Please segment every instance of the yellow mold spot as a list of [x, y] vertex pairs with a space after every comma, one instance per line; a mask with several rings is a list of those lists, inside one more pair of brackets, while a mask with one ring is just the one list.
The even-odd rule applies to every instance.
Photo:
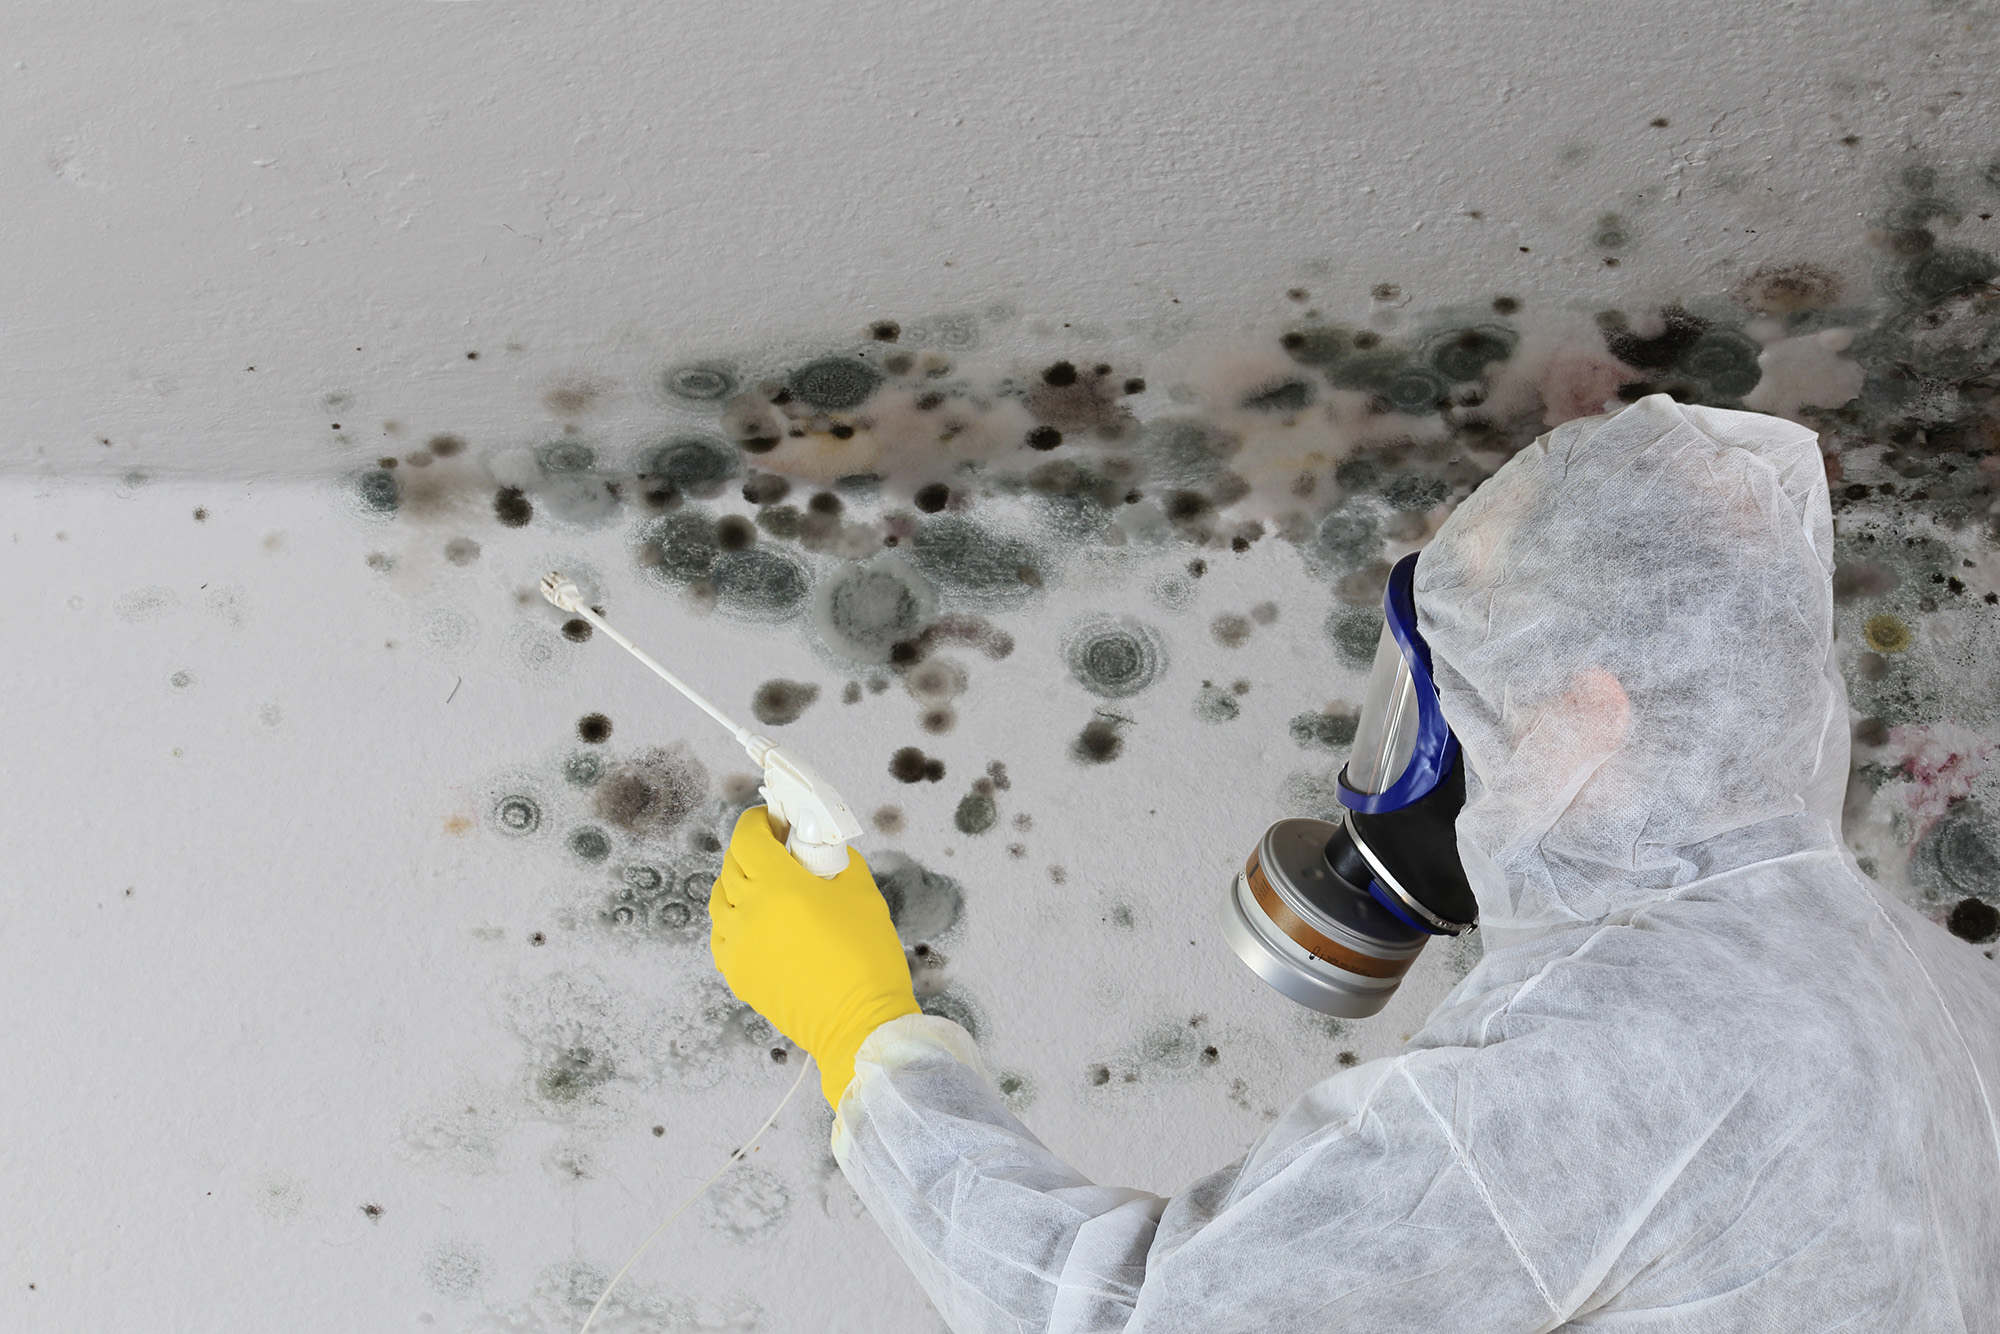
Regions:
[[1912, 642], [1913, 634], [1910, 627], [1898, 617], [1889, 613], [1879, 613], [1869, 618], [1864, 624], [1864, 637], [1870, 648], [1882, 653], [1899, 653], [1906, 650]]

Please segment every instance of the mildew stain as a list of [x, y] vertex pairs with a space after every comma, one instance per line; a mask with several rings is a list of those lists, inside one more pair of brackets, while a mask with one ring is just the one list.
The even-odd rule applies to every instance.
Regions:
[[1092, 616], [1073, 624], [1064, 638], [1063, 656], [1073, 679], [1091, 693], [1107, 699], [1118, 699], [1136, 695], [1149, 687], [1165, 667], [1166, 654], [1163, 636], [1154, 628], [1131, 617]]
[[752, 698], [752, 714], [765, 725], [780, 726], [796, 722], [819, 697], [820, 690], [817, 684], [773, 678], [759, 685]]
[[591, 810], [615, 828], [640, 838], [655, 838], [671, 833], [707, 798], [711, 786], [707, 770], [682, 744], [650, 748], [613, 766], [592, 789]]

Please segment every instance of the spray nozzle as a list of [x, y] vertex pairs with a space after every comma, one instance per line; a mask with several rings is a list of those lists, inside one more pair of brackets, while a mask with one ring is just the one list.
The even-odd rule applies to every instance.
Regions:
[[574, 613], [585, 611], [581, 593], [575, 582], [557, 572], [551, 572], [544, 575], [540, 582], [540, 588], [544, 597], [560, 609]]

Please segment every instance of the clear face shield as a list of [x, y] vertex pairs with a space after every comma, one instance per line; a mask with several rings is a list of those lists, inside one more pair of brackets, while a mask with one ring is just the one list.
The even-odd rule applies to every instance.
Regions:
[[1289, 818], [1270, 826], [1232, 886], [1222, 913], [1225, 937], [1250, 968], [1287, 996], [1323, 1013], [1358, 1019], [1380, 1012], [1431, 935], [1458, 935], [1476, 923], [1477, 906], [1457, 856], [1454, 824], [1466, 792], [1458, 743], [1439, 708], [1428, 649], [1417, 629], [1412, 587], [1417, 555], [1396, 564], [1384, 595], [1385, 620], [1348, 763], [1337, 779], [1343, 813], [1339, 822]]

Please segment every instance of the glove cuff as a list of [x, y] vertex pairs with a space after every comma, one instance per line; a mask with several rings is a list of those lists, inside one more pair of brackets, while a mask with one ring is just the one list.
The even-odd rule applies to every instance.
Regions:
[[878, 1028], [894, 1019], [922, 1012], [912, 993], [899, 996], [879, 998], [875, 1003], [857, 1012], [852, 1019], [842, 1024], [838, 1033], [830, 1035], [812, 1054], [821, 1071], [822, 1092], [830, 1106], [837, 1109], [842, 1095], [854, 1077], [856, 1054], [865, 1040]]

